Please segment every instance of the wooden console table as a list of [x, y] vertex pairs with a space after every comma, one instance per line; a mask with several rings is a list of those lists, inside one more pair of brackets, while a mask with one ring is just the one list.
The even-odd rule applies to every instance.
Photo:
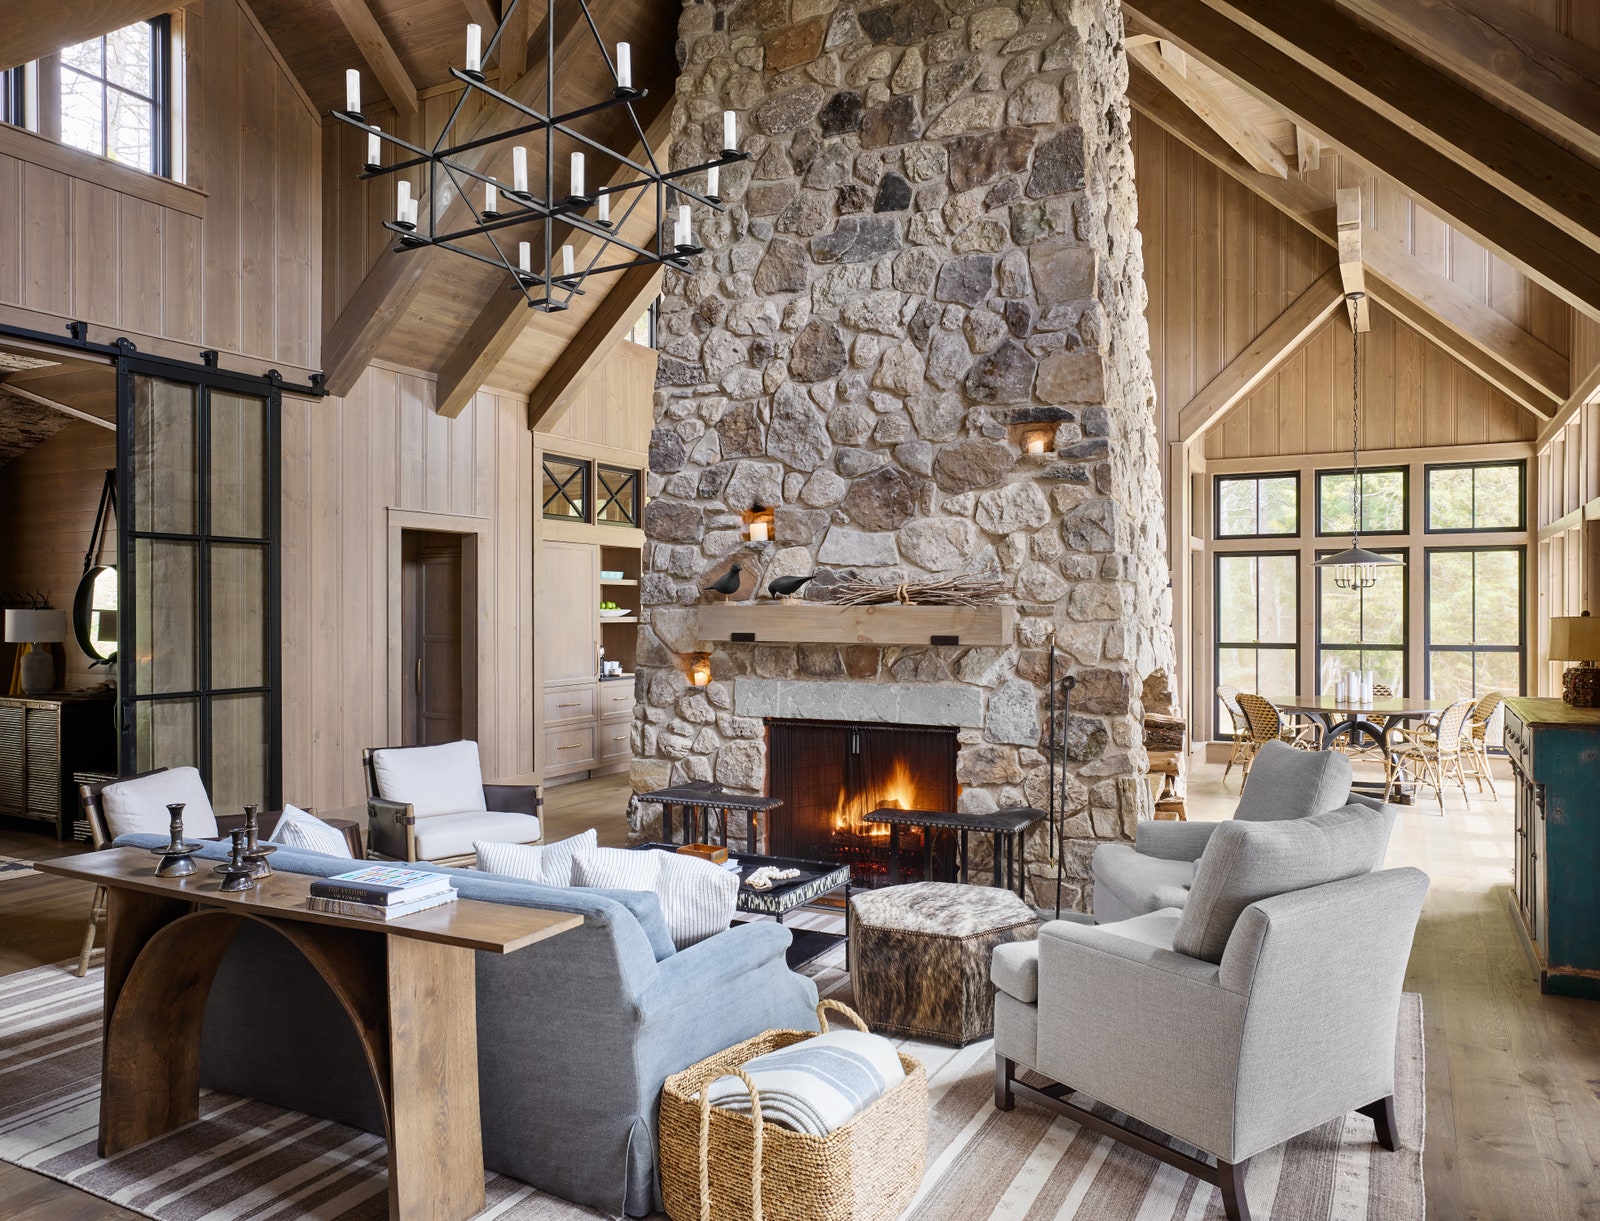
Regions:
[[383, 1108], [388, 1145], [389, 1215], [393, 1221], [464, 1221], [485, 1207], [476, 1041], [474, 952], [509, 953], [582, 925], [578, 915], [464, 899], [390, 922], [321, 914], [307, 908], [310, 876], [278, 872], [240, 895], [222, 895], [212, 861], [196, 860], [200, 871], [184, 879], [155, 878], [156, 857], [138, 848], [118, 848], [36, 863], [35, 869], [104, 886], [108, 893], [103, 1055], [98, 1150], [103, 1158], [147, 1142], [198, 1118], [201, 1028], [210, 986], [237, 928], [246, 920], [263, 924], [291, 943], [326, 983], [356, 1029]]

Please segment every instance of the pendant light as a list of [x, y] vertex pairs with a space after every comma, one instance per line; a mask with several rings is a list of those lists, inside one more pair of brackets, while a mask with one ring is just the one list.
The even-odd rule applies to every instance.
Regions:
[[1331, 577], [1337, 588], [1357, 591], [1371, 588], [1377, 583], [1379, 567], [1398, 566], [1404, 562], [1393, 556], [1377, 554], [1360, 546], [1360, 534], [1362, 499], [1361, 476], [1359, 461], [1359, 331], [1357, 326], [1358, 304], [1365, 294], [1359, 291], [1347, 293], [1345, 298], [1351, 324], [1352, 344], [1352, 486], [1351, 494], [1352, 535], [1350, 548], [1315, 561], [1314, 567], [1331, 570]]

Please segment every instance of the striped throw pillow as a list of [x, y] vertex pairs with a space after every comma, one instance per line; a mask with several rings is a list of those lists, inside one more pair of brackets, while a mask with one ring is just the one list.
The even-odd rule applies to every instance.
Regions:
[[287, 804], [274, 830], [271, 841], [288, 847], [346, 859], [353, 858], [348, 842], [342, 832], [306, 811]]
[[660, 851], [639, 854], [660, 856], [660, 879], [656, 887], [665, 921], [676, 948], [680, 950], [726, 930], [733, 920], [740, 883], [739, 875], [716, 864], [685, 854]]
[[655, 891], [660, 875], [660, 853], [609, 848], [597, 848], [577, 853], [572, 860], [571, 885], [604, 889]]
[[597, 845], [597, 831], [590, 829], [578, 835], [550, 844], [532, 845], [474, 842], [478, 870], [554, 887], [572, 886], [572, 859], [577, 853], [595, 849]]

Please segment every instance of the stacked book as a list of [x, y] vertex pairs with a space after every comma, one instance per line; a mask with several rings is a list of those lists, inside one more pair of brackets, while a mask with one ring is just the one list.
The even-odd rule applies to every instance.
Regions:
[[310, 882], [308, 903], [312, 910], [328, 914], [391, 920], [455, 901], [457, 894], [448, 875], [388, 866], [375, 865]]

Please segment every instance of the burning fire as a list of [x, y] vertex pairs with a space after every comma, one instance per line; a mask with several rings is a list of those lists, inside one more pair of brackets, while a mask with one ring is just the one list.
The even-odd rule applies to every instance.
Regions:
[[863, 822], [864, 815], [881, 808], [919, 809], [916, 783], [905, 760], [896, 759], [888, 780], [871, 791], [850, 796], [842, 784], [831, 819], [831, 825], [836, 835], [842, 833], [874, 839], [887, 839], [891, 831], [886, 824]]

